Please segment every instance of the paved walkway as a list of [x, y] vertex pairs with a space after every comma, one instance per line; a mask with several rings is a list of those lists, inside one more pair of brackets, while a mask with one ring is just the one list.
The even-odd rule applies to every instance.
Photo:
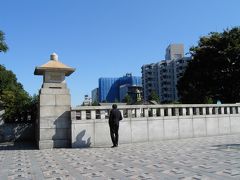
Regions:
[[0, 144], [0, 180], [23, 179], [32, 179], [36, 180], [49, 179], [53, 179], [57, 180], [64, 179], [68, 180], [79, 179], [170, 179], [216, 179], [220, 180], [227, 179], [240, 179], [240, 135], [231, 135], [229, 136], [224, 136], [201, 138], [178, 140], [173, 140], [150, 143], [142, 143], [126, 145], [121, 145], [117, 148], [100, 147], [96, 148], [80, 149], [65, 149], [43, 150], [35, 150], [30, 147], [25, 145], [13, 147]]

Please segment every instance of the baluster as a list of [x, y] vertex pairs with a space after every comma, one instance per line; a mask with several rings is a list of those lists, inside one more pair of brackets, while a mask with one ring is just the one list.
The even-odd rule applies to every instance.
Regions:
[[149, 112], [148, 114], [149, 110], [148, 108], [146, 109], [144, 109], [144, 117], [149, 117]]
[[157, 113], [156, 109], [154, 108], [155, 109], [151, 109], [152, 113], [152, 116], [155, 117], [156, 117]]
[[105, 112], [106, 114], [105, 110], [100, 110], [100, 119], [105, 119]]
[[160, 111], [160, 116], [165, 116], [164, 109], [165, 108], [161, 108]]
[[175, 116], [179, 116], [179, 108], [174, 108], [175, 112]]
[[76, 111], [71, 111], [71, 119], [72, 121], [77, 120], [76, 115]]
[[230, 114], [230, 107], [226, 107], [227, 113], [228, 114]]
[[189, 107], [189, 115], [192, 116], [193, 114], [193, 108], [191, 107]]
[[81, 120], [86, 120], [86, 112], [87, 111], [83, 110], [81, 112]]
[[202, 115], [206, 115], [206, 107], [202, 107]]
[[172, 108], [167, 108], [168, 116], [172, 116]]
[[141, 110], [142, 109], [139, 108], [135, 109], [136, 117], [141, 117]]
[[127, 109], [128, 118], [131, 118], [132, 116], [132, 110], [131, 109]]
[[211, 107], [209, 107], [209, 115], [212, 115], [213, 108]]
[[96, 110], [91, 110], [91, 119], [96, 119]]
[[187, 113], [186, 108], [182, 108], [182, 115], [185, 116], [186, 116], [186, 111]]

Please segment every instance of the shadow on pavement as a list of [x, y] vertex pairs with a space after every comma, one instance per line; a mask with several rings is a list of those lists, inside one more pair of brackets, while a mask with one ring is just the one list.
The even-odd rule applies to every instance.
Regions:
[[231, 149], [235, 149], [240, 150], [240, 144], [223, 144], [221, 145], [217, 145], [211, 146], [216, 150], [220, 150]]

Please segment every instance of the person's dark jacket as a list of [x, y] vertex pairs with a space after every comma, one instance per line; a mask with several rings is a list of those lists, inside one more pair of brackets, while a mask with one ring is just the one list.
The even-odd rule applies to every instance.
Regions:
[[117, 109], [112, 109], [110, 112], [109, 120], [109, 124], [112, 125], [119, 125], [119, 121], [123, 120], [122, 119], [122, 115], [121, 112]]

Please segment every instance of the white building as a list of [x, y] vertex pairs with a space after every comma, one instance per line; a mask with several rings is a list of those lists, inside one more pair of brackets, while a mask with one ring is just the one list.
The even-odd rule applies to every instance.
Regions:
[[145, 65], [142, 66], [142, 76], [143, 88], [144, 100], [147, 101], [152, 91], [156, 92], [160, 98], [161, 103], [162, 102], [169, 102], [176, 101], [178, 100], [177, 83], [178, 79], [182, 76], [190, 59], [189, 57], [184, 57], [184, 46], [181, 44], [172, 44], [167, 47], [166, 52], [166, 56], [165, 54], [166, 59], [159, 62]]
[[87, 95], [84, 96], [83, 106], [91, 106], [92, 102], [92, 99]]

